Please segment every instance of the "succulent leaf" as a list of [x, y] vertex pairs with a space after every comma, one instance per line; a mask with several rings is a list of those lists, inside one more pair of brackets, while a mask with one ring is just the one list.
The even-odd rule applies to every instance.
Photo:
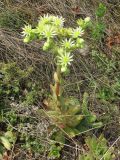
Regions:
[[11, 145], [8, 139], [7, 138], [2, 136], [3, 137], [0, 137], [1, 142], [7, 150], [10, 150], [11, 149]]

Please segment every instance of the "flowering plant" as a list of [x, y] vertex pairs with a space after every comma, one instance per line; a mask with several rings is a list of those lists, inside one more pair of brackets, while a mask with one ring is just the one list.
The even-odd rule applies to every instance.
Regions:
[[[54, 55], [57, 68], [56, 72], [54, 74], [54, 79], [55, 83], [54, 85], [50, 85], [52, 92], [52, 96], [51, 96], [46, 100], [44, 100], [44, 104], [46, 105], [47, 110], [47, 114], [58, 127], [65, 131], [68, 135], [72, 137], [79, 133], [78, 127], [81, 131], [82, 129], [81, 125], [79, 126], [80, 123], [86, 123], [83, 130], [87, 128], [88, 126], [90, 127], [92, 123], [96, 121], [96, 116], [89, 112], [87, 108], [87, 93], [85, 93], [83, 100], [83, 104], [81, 105], [82, 109], [80, 109], [80, 104], [78, 100], [74, 98], [68, 97], [63, 97], [62, 92], [62, 81], [61, 81], [63, 73], [67, 72], [68, 68], [71, 64], [73, 60], [73, 53], [76, 49], [83, 48], [84, 46], [84, 40], [82, 37], [84, 34], [84, 30], [88, 25], [90, 21], [90, 18], [85, 18], [85, 20], [79, 20], [77, 21], [78, 27], [76, 28], [68, 28], [64, 27], [65, 18], [47, 14], [42, 17], [40, 17], [37, 25], [34, 29], [29, 25], [25, 26], [23, 29], [24, 42], [29, 42], [33, 40], [38, 39], [44, 41], [43, 48], [44, 51], [48, 51]], [[59, 137], [59, 140], [64, 138], [60, 138], [63, 134], [59, 132], [59, 136], [57, 136], [57, 138]]]

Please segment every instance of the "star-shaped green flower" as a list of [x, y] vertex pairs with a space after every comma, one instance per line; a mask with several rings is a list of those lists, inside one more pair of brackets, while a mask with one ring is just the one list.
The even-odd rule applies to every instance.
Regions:
[[74, 29], [72, 33], [73, 38], [77, 38], [82, 36], [84, 32], [82, 28], [81, 27], [77, 27], [79, 28]]
[[29, 36], [32, 32], [32, 26], [28, 24], [27, 26], [26, 24], [24, 28], [22, 28], [23, 30], [22, 34], [24, 35], [22, 36]]
[[[64, 51], [64, 53], [60, 52], [59, 55], [57, 56], [57, 63], [58, 63], [58, 65], [60, 65], [61, 66], [61, 71], [64, 72], [67, 70], [67, 67], [68, 65], [71, 65], [72, 60], [73, 61], [73, 55], [72, 56], [70, 52], [66, 52]], [[61, 50], [62, 51], [62, 50]]]
[[71, 39], [67, 40], [69, 39], [66, 39], [62, 41], [61, 46], [65, 48], [65, 49], [69, 49], [73, 47], [74, 45], [74, 41]]

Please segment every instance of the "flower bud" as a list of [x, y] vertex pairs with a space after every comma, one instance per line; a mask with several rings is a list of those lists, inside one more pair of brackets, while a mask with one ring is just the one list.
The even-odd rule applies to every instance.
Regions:
[[87, 23], [90, 22], [91, 18], [90, 20], [90, 17], [87, 17], [83, 20]]
[[61, 72], [66, 72], [67, 68], [66, 67], [62, 67], [61, 70]]
[[30, 37], [28, 36], [26, 37], [25, 37], [23, 41], [24, 43], [28, 43], [30, 41]]

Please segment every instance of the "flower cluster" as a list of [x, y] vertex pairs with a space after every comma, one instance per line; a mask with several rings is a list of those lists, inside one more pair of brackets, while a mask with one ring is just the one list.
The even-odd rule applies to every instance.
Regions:
[[73, 56], [71, 52], [78, 48], [83, 48], [84, 46], [84, 40], [82, 37], [84, 33], [84, 26], [88, 24], [90, 22], [90, 18], [88, 17], [83, 20], [80, 19], [76, 22], [78, 23], [78, 27], [76, 28], [65, 28], [64, 26], [64, 22], [65, 22], [64, 18], [59, 16], [49, 15], [48, 14], [41, 17], [40, 17], [37, 25], [33, 30], [31, 25], [25, 25], [25, 26], [22, 33], [25, 38], [24, 37], [24, 42], [28, 42], [32, 40], [37, 38], [44, 41], [43, 50], [46, 51], [51, 51], [56, 57], [57, 61], [57, 65], [61, 66], [61, 71], [64, 72], [67, 70], [68, 65], [70, 65], [73, 60]]

